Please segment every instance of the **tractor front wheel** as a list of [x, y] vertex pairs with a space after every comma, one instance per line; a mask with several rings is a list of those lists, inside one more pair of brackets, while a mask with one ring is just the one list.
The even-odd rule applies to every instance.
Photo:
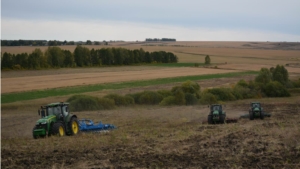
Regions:
[[34, 126], [33, 131], [33, 138], [35, 139], [39, 138], [34, 134], [34, 130], [36, 129], [36, 126]]
[[250, 110], [249, 115], [250, 120], [254, 120], [254, 113], [255, 112], [251, 111]]
[[79, 133], [79, 124], [77, 118], [73, 117], [72, 117], [69, 123], [70, 135], [75, 135]]
[[55, 135], [60, 136], [64, 136], [65, 134], [65, 129], [62, 123], [55, 123], [52, 128], [52, 134]]
[[213, 124], [212, 115], [208, 115], [208, 124]]

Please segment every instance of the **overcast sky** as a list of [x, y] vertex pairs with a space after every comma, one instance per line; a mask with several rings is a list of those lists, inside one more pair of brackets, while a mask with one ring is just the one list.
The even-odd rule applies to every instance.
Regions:
[[1, 0], [1, 39], [11, 39], [9, 40], [27, 39], [80, 41], [92, 40], [92, 41], [115, 40], [135, 41], [136, 40], [145, 40], [145, 38], [175, 38], [179, 41], [300, 41], [300, 0], [146, 0], [148, 1], [140, 0]]

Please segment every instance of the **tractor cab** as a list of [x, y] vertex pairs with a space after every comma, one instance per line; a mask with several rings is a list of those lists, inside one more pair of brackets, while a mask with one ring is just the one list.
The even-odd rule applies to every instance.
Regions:
[[208, 116], [208, 123], [211, 124], [220, 123], [224, 123], [225, 121], [226, 116], [226, 112], [223, 111], [222, 105], [218, 104], [213, 104], [209, 106], [210, 108], [210, 112]]
[[252, 102], [251, 104], [250, 102], [249, 116], [250, 120], [252, 120], [256, 118], [259, 118], [264, 119], [264, 114], [262, 106], [261, 108], [261, 103], [257, 102]]
[[222, 105], [215, 104], [210, 106], [211, 112], [216, 112], [214, 111], [222, 112]]
[[252, 102], [251, 105], [252, 108], [261, 108], [261, 104], [257, 102]]
[[59, 103], [52, 103], [47, 105], [43, 107], [43, 106], [40, 107], [42, 108], [38, 110], [38, 114], [41, 115], [42, 118], [44, 118], [44, 117], [53, 115], [57, 117], [57, 119], [59, 119], [63, 120], [63, 118], [68, 116], [69, 112], [69, 108], [68, 107], [69, 103], [65, 103], [61, 102]]

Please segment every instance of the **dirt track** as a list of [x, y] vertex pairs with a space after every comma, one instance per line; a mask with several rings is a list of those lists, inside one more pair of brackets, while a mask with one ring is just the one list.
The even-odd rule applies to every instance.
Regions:
[[64, 74], [56, 75], [30, 76], [24, 77], [2, 78], [2, 83], [1, 85], [2, 89], [1, 93], [19, 92], [21, 91], [38, 90], [52, 88], [58, 88], [60, 87], [75, 86], [93, 84], [109, 83], [116, 82], [132, 81], [141, 80], [145, 80], [163, 78], [185, 76], [198, 75], [236, 72], [236, 70], [207, 69], [205, 68], [166, 68], [164, 69], [154, 69], [134, 71], [126, 70], [128, 71], [110, 72], [101, 72], [101, 68], [99, 72], [89, 73]]

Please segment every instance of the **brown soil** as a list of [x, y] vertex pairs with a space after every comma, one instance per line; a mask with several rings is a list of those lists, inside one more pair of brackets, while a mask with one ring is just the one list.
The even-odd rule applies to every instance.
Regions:
[[[254, 120], [242, 119], [238, 123], [219, 125], [213, 125], [201, 124], [201, 120], [207, 117], [207, 108], [199, 106], [159, 107], [147, 107], [125, 108], [119, 110], [96, 112], [81, 112], [77, 115], [96, 120], [118, 124], [118, 129], [105, 134], [88, 134], [82, 133], [76, 136], [59, 138], [55, 137], [36, 140], [30, 138], [30, 131], [25, 135], [12, 138], [2, 135], [1, 156], [1, 168], [8, 168], [166, 168], [284, 168], [300, 168], [299, 129], [300, 108], [297, 103], [267, 103], [263, 105], [266, 111], [272, 113], [272, 117], [264, 120]], [[227, 105], [226, 110], [231, 118], [247, 112], [249, 104], [243, 104], [236, 105], [232, 104]], [[15, 126], [23, 125], [16, 122], [9, 123]], [[5, 129], [9, 129], [7, 125]]]

